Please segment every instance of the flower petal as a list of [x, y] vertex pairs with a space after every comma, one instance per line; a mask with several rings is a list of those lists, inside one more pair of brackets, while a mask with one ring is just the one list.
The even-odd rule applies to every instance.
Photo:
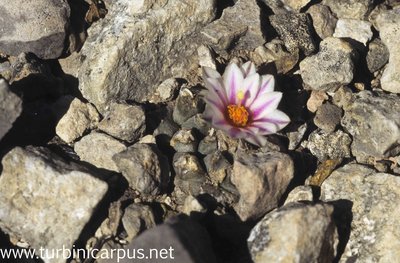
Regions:
[[235, 104], [237, 95], [237, 93], [242, 84], [243, 80], [243, 74], [242, 72], [236, 64], [233, 63], [228, 65], [223, 75], [223, 83], [226, 90], [226, 93], [228, 98], [229, 104]]
[[274, 92], [275, 80], [273, 76], [273, 75], [266, 74], [268, 75], [262, 75], [261, 78], [261, 83], [259, 93], [258, 95], [261, 95], [268, 92]]
[[286, 114], [279, 110], [275, 110], [268, 115], [253, 122], [252, 125], [259, 126], [271, 127], [272, 126], [265, 124], [268, 123], [273, 125], [276, 127], [276, 131], [272, 131], [273, 133], [284, 128], [286, 126], [287, 126], [290, 121], [290, 119]]
[[244, 79], [242, 87], [243, 87], [244, 97], [243, 101], [240, 102], [246, 107], [249, 107], [256, 97], [259, 90], [260, 84], [260, 76], [257, 74], [253, 74]]
[[222, 79], [206, 78], [204, 80], [205, 85], [210, 92], [211, 93], [206, 95], [209, 96], [218, 96], [224, 105], [227, 105], [228, 103], [227, 95], [225, 90], [222, 85], [221, 80]]
[[256, 68], [253, 62], [249, 61], [245, 63], [241, 66], [242, 73], [243, 71], [244, 78], [253, 74], [256, 73]]
[[270, 92], [263, 94], [256, 97], [256, 98], [249, 108], [252, 114], [252, 117], [254, 121], [255, 121], [266, 116], [277, 108], [282, 97], [282, 93], [280, 92]]
[[202, 67], [203, 73], [203, 78], [204, 80], [208, 78], [221, 78], [221, 77], [220, 73], [213, 69], [214, 68], [206, 67]]

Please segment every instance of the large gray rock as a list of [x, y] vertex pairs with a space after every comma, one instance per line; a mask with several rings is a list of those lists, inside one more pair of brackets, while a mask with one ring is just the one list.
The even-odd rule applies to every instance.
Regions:
[[[0, 225], [1, 229], [15, 239], [23, 239], [33, 248], [37, 251], [42, 248], [49, 249], [71, 248], [92, 215], [94, 210], [105, 194], [108, 188], [106, 183], [96, 178], [75, 164], [70, 164], [45, 148], [21, 148], [17, 147], [10, 151], [2, 160], [3, 169], [0, 179]], [[65, 259], [52, 257], [43, 260], [47, 263], [65, 263]], [[48, 256], [53, 255], [49, 252]]]
[[376, 24], [378, 28], [381, 38], [383, 42], [387, 47], [389, 51], [389, 63], [382, 76], [380, 80], [382, 89], [391, 92], [396, 93], [400, 93], [400, 51], [398, 47], [398, 42], [400, 38], [400, 8], [383, 12], [382, 12], [377, 16], [376, 20]]
[[342, 124], [353, 137], [353, 142], [351, 146], [352, 152], [359, 162], [373, 163], [376, 158], [379, 159], [394, 156], [400, 153], [400, 120], [398, 114], [400, 110], [400, 101], [397, 95], [380, 92], [374, 94], [369, 91], [362, 91], [354, 96], [354, 102], [348, 105], [345, 109], [345, 113], [342, 119]]
[[353, 78], [354, 62], [356, 55], [356, 53], [352, 46], [345, 41], [337, 38], [330, 37], [324, 39], [320, 44], [320, 50], [317, 54], [306, 58], [300, 62], [300, 70], [302, 78], [307, 88], [315, 90], [334, 90], [343, 85], [349, 84]]
[[321, 187], [321, 199], [325, 201], [334, 201], [335, 205], [346, 213], [348, 218], [351, 218], [350, 235], [343, 254], [339, 262], [348, 262], [356, 259], [359, 262], [397, 262], [400, 256], [400, 234], [399, 230], [400, 224], [398, 220], [400, 214], [400, 210], [398, 204], [400, 200], [400, 177], [383, 173], [376, 173], [374, 170], [361, 165], [353, 164], [349, 164], [333, 172], [328, 179], [325, 180]]
[[22, 111], [22, 100], [18, 96], [11, 92], [8, 85], [6, 81], [0, 78], [0, 136], [0, 141], [4, 136], [11, 128], [14, 122], [19, 116]]
[[70, 8], [66, 0], [39, 0], [34, 2], [27, 0], [15, 0], [11, 2], [4, 1], [0, 2], [0, 24], [2, 24], [2, 29], [0, 32], [0, 52], [10, 55], [16, 56], [24, 52], [31, 52], [43, 59], [54, 59], [59, 57], [63, 53], [66, 37], [66, 31], [69, 25]]
[[372, 9], [373, 0], [323, 0], [322, 3], [327, 6], [335, 13], [338, 18], [342, 18], [357, 19], [364, 20]]
[[335, 31], [333, 35], [334, 37], [341, 38], [350, 38], [355, 40], [365, 45], [366, 47], [367, 42], [372, 39], [373, 33], [371, 28], [371, 24], [370, 22], [354, 19], [339, 19], [337, 22]]
[[268, 214], [253, 228], [247, 241], [252, 259], [254, 263], [277, 262], [298, 263], [321, 262], [332, 262], [336, 253], [336, 247], [338, 239], [335, 223], [333, 220], [333, 206], [328, 204], [317, 204], [307, 203], [309, 204], [292, 203], [276, 210]]
[[257, 219], [272, 209], [276, 208], [294, 175], [294, 169], [293, 162], [289, 156], [285, 154], [277, 152], [257, 153], [248, 153], [240, 151], [235, 155], [231, 180], [240, 194], [240, 199], [234, 208], [240, 218], [244, 221], [250, 219]]
[[79, 75], [80, 90], [85, 98], [99, 107], [113, 100], [133, 100], [139, 102], [143, 102], [152, 98], [157, 88], [162, 81], [171, 77], [185, 77], [190, 70], [198, 67], [196, 61], [198, 41], [196, 41], [196, 33], [214, 18], [214, 0], [202, 0], [198, 1], [186, 0], [170, 0], [144, 1], [143, 10], [139, 12], [138, 7], [139, 2], [135, 1], [118, 0], [110, 3], [109, 11], [106, 17], [92, 26], [88, 31], [88, 37], [81, 51], [83, 61]]

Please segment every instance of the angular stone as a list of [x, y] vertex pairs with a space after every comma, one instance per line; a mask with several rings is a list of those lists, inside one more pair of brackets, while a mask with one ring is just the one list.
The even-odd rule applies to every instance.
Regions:
[[321, 4], [315, 4], [317, 5], [312, 5], [307, 11], [310, 15], [312, 19], [314, 28], [316, 32], [322, 40], [323, 39], [324, 39], [332, 36], [334, 32], [336, 27], [337, 19], [332, 13], [330, 9], [326, 6]]
[[354, 19], [339, 19], [337, 22], [335, 31], [333, 35], [334, 37], [341, 38], [350, 38], [355, 40], [365, 45], [366, 47], [367, 42], [372, 39], [373, 34], [372, 31], [371, 27], [371, 23], [366, 21]]
[[281, 0], [284, 5], [291, 8], [293, 10], [297, 12], [301, 12], [299, 11], [306, 6], [311, 0]]
[[65, 104], [64, 105], [66, 108], [66, 112], [60, 119], [57, 124], [56, 129], [56, 133], [61, 139], [67, 143], [71, 143], [82, 136], [85, 132], [96, 127], [100, 119], [100, 116], [95, 107], [89, 103], [85, 103], [76, 98], [69, 96], [60, 98], [56, 104], [57, 105]]
[[322, 3], [327, 6], [335, 13], [338, 18], [344, 18], [364, 20], [372, 9], [373, 5], [373, 0], [323, 0]]
[[137, 1], [116, 0], [110, 4], [107, 16], [90, 27], [88, 31], [88, 37], [81, 51], [83, 61], [79, 75], [79, 87], [84, 97], [100, 108], [111, 101], [133, 100], [139, 102], [144, 102], [150, 99], [161, 82], [172, 77], [184, 78], [190, 71], [197, 68], [196, 50], [200, 42], [195, 40], [198, 32], [215, 17], [214, 0], [189, 1], [185, 0], [153, 1], [152, 7], [147, 11], [145, 16], [137, 14]]
[[382, 92], [373, 93], [369, 91], [362, 91], [354, 95], [354, 101], [345, 109], [345, 113], [342, 119], [342, 126], [346, 128], [353, 138], [353, 142], [351, 146], [352, 153], [356, 158], [358, 162], [366, 163], [373, 163], [374, 158], [385, 158], [395, 156], [400, 153], [400, 120], [398, 114], [400, 111], [400, 99], [394, 94], [386, 94]]
[[[25, 240], [33, 248], [37, 250], [41, 249], [56, 250], [62, 248], [71, 248], [80, 235], [82, 230], [89, 221], [96, 207], [104, 196], [108, 188], [106, 183], [93, 176], [78, 165], [67, 162], [47, 149], [43, 148], [24, 148], [16, 147], [5, 156], [2, 161], [3, 170], [0, 179], [0, 228], [13, 237]], [[64, 263], [65, 259], [52, 257], [54, 258], [43, 258], [46, 263]]]
[[324, 103], [324, 101], [328, 100], [329, 97], [328, 96], [325, 91], [312, 90], [311, 93], [306, 105], [308, 110], [311, 112], [316, 112], [319, 107]]
[[318, 108], [318, 109], [314, 118], [314, 122], [316, 126], [322, 129], [326, 132], [333, 132], [336, 128], [336, 127], [340, 122], [343, 113], [342, 109], [337, 106], [328, 102], [323, 104]]
[[115, 154], [119, 153], [125, 150], [126, 146], [122, 143], [108, 135], [101, 133], [97, 132], [93, 132], [83, 137], [80, 141], [79, 141], [74, 144], [74, 150], [78, 155], [82, 161], [85, 161], [99, 168], [102, 168], [118, 172], [118, 168], [112, 158]]
[[16, 56], [24, 52], [30, 52], [43, 59], [55, 59], [61, 56], [63, 51], [66, 38], [66, 31], [69, 25], [70, 7], [66, 1], [58, 0], [40, 0], [32, 2], [25, 0], [15, 0], [9, 3], [2, 1], [0, 4], [2, 30], [0, 36], [0, 50], [5, 54]]
[[197, 151], [198, 143], [199, 143], [194, 134], [192, 130], [185, 129], [181, 129], [174, 134], [171, 139], [170, 144], [177, 152], [195, 152]]
[[338, 237], [333, 215], [334, 209], [332, 205], [322, 203], [316, 204], [307, 203], [309, 204], [292, 203], [276, 210], [268, 214], [253, 228], [247, 241], [250, 252], [253, 262], [257, 263], [274, 262], [333, 262], [336, 252], [336, 246], [338, 242]]
[[331, 37], [324, 39], [320, 44], [320, 50], [317, 54], [306, 58], [300, 62], [300, 70], [302, 78], [307, 88], [314, 90], [324, 90], [322, 91], [334, 90], [343, 85], [349, 84], [353, 79], [354, 62], [357, 53], [350, 44], [343, 40]]
[[221, 184], [231, 171], [232, 167], [231, 163], [228, 160], [220, 151], [216, 151], [214, 152], [209, 154], [204, 158], [204, 162], [207, 170], [207, 172], [211, 180], [214, 184]]
[[172, 117], [174, 121], [178, 124], [182, 125], [186, 120], [200, 112], [204, 109], [204, 103], [203, 101], [198, 94], [194, 94], [194, 92], [187, 88], [182, 88], [175, 102], [175, 104]]
[[308, 14], [301, 13], [303, 14], [288, 13], [288, 14], [273, 15], [269, 17], [271, 24], [280, 36], [288, 50], [291, 52], [295, 51], [298, 48], [307, 56], [315, 52], [317, 48], [315, 43], [312, 37], [312, 23], [310, 18]]
[[121, 220], [124, 228], [127, 234], [126, 240], [130, 243], [139, 233], [147, 229], [151, 228], [155, 226], [155, 220], [154, 215], [152, 210], [149, 206], [141, 204], [131, 204], [125, 208], [124, 213]]
[[202, 33], [209, 44], [219, 50], [225, 50], [232, 47], [233, 43], [235, 49], [239, 49], [252, 50], [265, 43], [264, 36], [262, 30], [261, 11], [256, 0], [237, 0], [234, 6], [224, 9], [221, 18], [206, 26], [202, 31]]
[[103, 120], [98, 124], [99, 129], [112, 136], [118, 139], [131, 143], [137, 140], [142, 136], [144, 132], [146, 127], [145, 120], [145, 112], [141, 106], [135, 105], [131, 105], [124, 103], [120, 103], [112, 102], [107, 108]]
[[235, 155], [231, 180], [238, 190], [240, 194], [240, 199], [234, 208], [241, 220], [245, 221], [249, 219], [258, 219], [267, 212], [277, 207], [279, 202], [287, 188], [294, 175], [294, 171], [293, 162], [289, 156], [285, 154], [277, 152], [257, 153], [248, 153], [240, 151]]
[[311, 186], [307, 185], [302, 185], [295, 187], [288, 195], [288, 196], [285, 201], [284, 205], [294, 202], [300, 202], [307, 201], [311, 202], [315, 200], [314, 199], [313, 190]]
[[381, 69], [389, 60], [389, 51], [385, 44], [383, 44], [383, 42], [379, 39], [377, 38], [368, 44], [368, 51], [366, 61], [367, 59], [367, 65], [370, 72], [373, 73]]
[[158, 103], [164, 103], [170, 101], [173, 97], [179, 88], [180, 85], [176, 78], [170, 78], [165, 80], [155, 89], [154, 94], [149, 98], [149, 102], [157, 104]]
[[112, 158], [120, 171], [127, 180], [132, 188], [144, 194], [150, 194], [155, 195], [165, 191], [169, 180], [169, 167], [168, 160], [155, 146], [146, 144], [137, 143], [127, 148], [126, 150], [116, 154]]
[[349, 164], [334, 171], [326, 181], [321, 185], [321, 199], [324, 201], [333, 201], [337, 207], [342, 209], [344, 217], [351, 218], [348, 222], [344, 222], [341, 224], [352, 224], [347, 226], [349, 233], [349, 237], [343, 254], [339, 262], [343, 263], [356, 258], [360, 262], [397, 262], [400, 255], [398, 248], [400, 247], [400, 234], [398, 230], [400, 226], [398, 219], [400, 215], [398, 204], [400, 200], [400, 177], [384, 173], [376, 173], [373, 169], [357, 164]]
[[19, 116], [22, 111], [22, 100], [18, 96], [11, 92], [8, 85], [6, 81], [0, 78], [0, 124], [1, 122], [0, 129], [0, 141], [7, 132], [11, 129], [14, 122]]
[[387, 47], [389, 51], [389, 63], [384, 72], [380, 80], [382, 89], [391, 92], [396, 93], [400, 93], [400, 51], [398, 47], [398, 42], [400, 38], [400, 9], [399, 8], [382, 12], [377, 16], [376, 20], [376, 24], [378, 28], [381, 38], [383, 42]]

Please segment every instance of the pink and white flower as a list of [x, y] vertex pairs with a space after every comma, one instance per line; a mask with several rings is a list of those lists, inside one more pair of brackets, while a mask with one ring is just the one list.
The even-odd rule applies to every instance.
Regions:
[[274, 91], [274, 87], [275, 81], [273, 75], [259, 75], [256, 71], [255, 65], [249, 61], [244, 64], [240, 67], [233, 63], [228, 65], [222, 77], [215, 69], [207, 67], [203, 67], [203, 79], [207, 89], [203, 93], [206, 106], [203, 117], [211, 123], [213, 127], [225, 131], [230, 137], [244, 139], [253, 144], [261, 146], [265, 145], [266, 141], [265, 135], [271, 134], [275, 133], [285, 127], [290, 121], [289, 117], [277, 108], [282, 96], [281, 92]]

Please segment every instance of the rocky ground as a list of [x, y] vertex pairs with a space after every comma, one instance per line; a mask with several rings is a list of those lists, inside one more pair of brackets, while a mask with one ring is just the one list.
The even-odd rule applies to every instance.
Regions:
[[[396, 0], [120, 0], [34, 0], [0, 1], [0, 173], [0, 247], [34, 249], [82, 248], [91, 249], [175, 247], [175, 259], [161, 262], [258, 262], [397, 262], [400, 255], [400, 176], [400, 48], [400, 2]], [[204, 103], [199, 93], [204, 87], [200, 67], [207, 66], [222, 72], [230, 62], [242, 63], [250, 60], [255, 63], [260, 74], [275, 75], [276, 89], [284, 93], [279, 108], [290, 116], [291, 122], [284, 130], [268, 136], [268, 145], [259, 148], [214, 129], [202, 117]], [[67, 262], [59, 257], [35, 260], [19, 259], [13, 262]], [[71, 257], [69, 261], [90, 263], [93, 259]], [[99, 263], [117, 261], [98, 259]]]

